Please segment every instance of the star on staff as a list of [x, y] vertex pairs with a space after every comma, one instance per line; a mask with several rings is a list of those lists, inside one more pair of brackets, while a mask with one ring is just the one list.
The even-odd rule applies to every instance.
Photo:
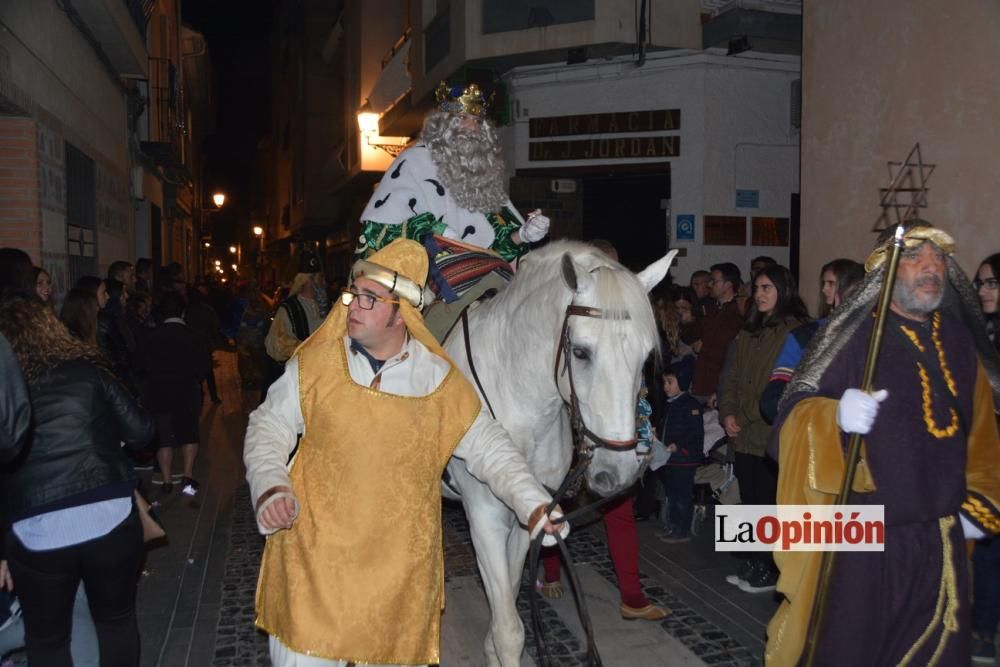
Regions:
[[890, 161], [887, 163], [890, 181], [888, 187], [879, 189], [882, 212], [875, 224], [873, 231], [880, 232], [892, 226], [916, 218], [918, 209], [927, 208], [927, 183], [936, 165], [923, 162], [920, 144], [916, 143], [903, 162]]

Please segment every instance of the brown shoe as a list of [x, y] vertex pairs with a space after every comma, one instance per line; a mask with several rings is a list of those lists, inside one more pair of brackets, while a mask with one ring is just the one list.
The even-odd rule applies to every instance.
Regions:
[[623, 619], [628, 620], [646, 620], [655, 621], [664, 619], [672, 613], [669, 609], [650, 604], [640, 608], [634, 608], [622, 603], [620, 606], [620, 612]]
[[558, 599], [562, 597], [564, 591], [560, 581], [553, 582], [546, 582], [541, 585], [539, 589], [542, 596], [548, 599]]

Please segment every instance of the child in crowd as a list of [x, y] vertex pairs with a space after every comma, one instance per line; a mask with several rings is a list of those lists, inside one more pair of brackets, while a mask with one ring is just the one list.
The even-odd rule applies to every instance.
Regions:
[[669, 370], [662, 376], [666, 395], [665, 416], [660, 431], [660, 438], [671, 454], [663, 473], [669, 511], [668, 531], [660, 538], [667, 543], [685, 543], [691, 540], [690, 530], [693, 514], [693, 493], [696, 468], [703, 463], [704, 455], [703, 451], [704, 429], [701, 404], [688, 391], [693, 373], [693, 357], [687, 357], [669, 366]]

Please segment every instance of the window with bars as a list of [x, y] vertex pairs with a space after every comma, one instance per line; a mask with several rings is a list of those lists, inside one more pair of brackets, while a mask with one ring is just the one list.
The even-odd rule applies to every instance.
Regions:
[[67, 246], [70, 284], [74, 284], [81, 276], [97, 274], [96, 196], [96, 180], [94, 160], [71, 144], [65, 143], [66, 196]]

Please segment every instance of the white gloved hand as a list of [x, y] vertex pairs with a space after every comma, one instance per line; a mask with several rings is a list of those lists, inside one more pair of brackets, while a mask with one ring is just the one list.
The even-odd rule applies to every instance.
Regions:
[[533, 243], [541, 240], [547, 235], [551, 221], [548, 217], [542, 214], [540, 209], [537, 209], [528, 214], [526, 221], [519, 230], [520, 238], [523, 243]]
[[[530, 523], [532, 524], [529, 528], [529, 539], [533, 540], [550, 522], [541, 518], [541, 512], [544, 511], [544, 506], [540, 506], [533, 513]], [[559, 535], [565, 540], [568, 536], [570, 532], [570, 527], [568, 522], [557, 523]], [[547, 533], [542, 539], [542, 545], [548, 547], [555, 546], [557, 543], [555, 536]], [[563, 513], [557, 505], [549, 515], [549, 519], [554, 520], [562, 517]]]
[[888, 391], [884, 389], [868, 394], [858, 389], [846, 389], [839, 402], [836, 416], [838, 425], [845, 433], [858, 433], [863, 435], [869, 433], [871, 429], [879, 410], [879, 404], [888, 397]]

